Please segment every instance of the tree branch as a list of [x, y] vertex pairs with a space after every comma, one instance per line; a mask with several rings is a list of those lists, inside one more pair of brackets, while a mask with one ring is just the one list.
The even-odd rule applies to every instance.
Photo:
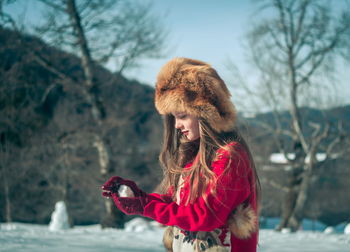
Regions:
[[49, 0], [38, 0], [41, 2], [46, 5], [51, 7], [52, 8], [57, 11], [57, 10], [62, 12], [66, 12], [65, 11], [64, 5], [60, 5], [53, 2], [55, 1]]
[[336, 138], [329, 144], [326, 150], [326, 159], [328, 160], [331, 156], [335, 147], [339, 144], [346, 138], [347, 134], [343, 127], [343, 123], [342, 121], [338, 121], [338, 127], [337, 125], [338, 130], [338, 134]]
[[276, 183], [274, 180], [263, 178], [262, 177], [261, 182], [267, 183], [271, 186], [276, 189], [285, 192], [283, 193], [287, 193], [289, 189], [287, 188], [289, 187], [281, 186], [283, 185]]

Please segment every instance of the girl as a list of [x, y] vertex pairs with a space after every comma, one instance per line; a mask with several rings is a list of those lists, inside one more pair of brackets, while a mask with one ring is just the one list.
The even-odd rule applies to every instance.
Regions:
[[[155, 105], [159, 113], [163, 115], [164, 123], [164, 132], [163, 147], [159, 158], [164, 170], [164, 178], [161, 186], [162, 194], [154, 193], [148, 194], [139, 189], [134, 182], [116, 176], [111, 178], [102, 186], [104, 197], [112, 197], [117, 207], [126, 214], [136, 214], [151, 218], [162, 224], [169, 226], [165, 232], [164, 241], [167, 251], [232, 251], [251, 252], [256, 251], [258, 230], [257, 205], [260, 188], [259, 181], [251, 154], [246, 143], [236, 129], [236, 112], [230, 98], [230, 94], [224, 82], [210, 65], [200, 61], [186, 58], [175, 58], [168, 62], [161, 70], [157, 79], [155, 97]], [[123, 197], [118, 191], [121, 186], [130, 188], [132, 192], [128, 197]]]

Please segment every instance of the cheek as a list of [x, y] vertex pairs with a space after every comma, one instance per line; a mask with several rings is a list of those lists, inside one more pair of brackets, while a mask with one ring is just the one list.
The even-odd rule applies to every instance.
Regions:
[[195, 121], [191, 123], [191, 129], [194, 135], [198, 136], [199, 134], [199, 125], [198, 121]]

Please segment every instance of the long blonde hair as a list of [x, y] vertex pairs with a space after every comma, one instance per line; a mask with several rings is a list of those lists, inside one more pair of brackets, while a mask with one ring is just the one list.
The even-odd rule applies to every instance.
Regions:
[[[235, 149], [226, 144], [233, 142], [238, 142], [248, 154], [255, 179], [255, 188], [258, 201], [259, 202], [261, 188], [259, 179], [256, 170], [253, 158], [246, 142], [236, 129], [229, 132], [219, 133], [213, 130], [211, 126], [203, 119], [199, 118], [200, 135], [199, 139], [191, 142], [185, 140], [179, 131], [175, 127], [175, 118], [171, 113], [163, 116], [164, 131], [163, 140], [163, 146], [159, 157], [164, 173], [164, 177], [160, 187], [161, 192], [165, 193], [170, 187], [174, 188], [172, 197], [175, 201], [176, 195], [176, 191], [179, 185], [179, 179], [181, 175], [185, 173], [185, 176], [190, 185], [190, 192], [186, 204], [194, 202], [199, 197], [203, 197], [207, 204], [205, 193], [210, 184], [212, 192], [215, 196], [215, 188], [217, 177], [211, 169], [211, 163], [216, 157], [216, 152], [219, 148], [223, 148], [227, 150], [232, 154], [231, 156], [235, 155]], [[193, 160], [192, 166], [184, 171], [183, 166]], [[224, 171], [224, 175], [229, 168], [228, 164]]]

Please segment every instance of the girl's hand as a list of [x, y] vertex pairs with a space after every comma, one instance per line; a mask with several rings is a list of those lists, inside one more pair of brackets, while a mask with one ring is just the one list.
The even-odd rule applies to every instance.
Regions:
[[103, 190], [102, 195], [103, 196], [108, 198], [113, 196], [111, 195], [113, 194], [117, 194], [122, 181], [122, 178], [121, 178], [117, 176], [113, 176], [106, 182], [102, 185], [101, 189]]
[[[136, 215], [134, 214], [142, 215], [143, 213], [144, 207], [147, 203], [149, 199], [148, 194], [139, 189], [135, 183], [130, 180], [126, 180], [122, 178], [117, 176], [113, 176], [101, 187], [103, 191], [102, 194], [105, 197], [109, 198], [109, 197], [113, 198], [114, 203], [120, 210], [126, 214], [131, 215]], [[132, 197], [123, 197], [120, 192], [127, 186], [132, 194]]]
[[145, 194], [144, 192], [139, 189], [135, 182], [130, 180], [126, 180], [118, 176], [113, 176], [105, 183], [101, 187], [103, 191], [102, 194], [105, 197], [112, 197], [113, 194], [116, 194], [118, 197], [118, 192], [121, 188], [120, 189], [121, 185], [124, 185], [130, 188], [132, 191], [134, 195], [133, 196], [137, 197]]

